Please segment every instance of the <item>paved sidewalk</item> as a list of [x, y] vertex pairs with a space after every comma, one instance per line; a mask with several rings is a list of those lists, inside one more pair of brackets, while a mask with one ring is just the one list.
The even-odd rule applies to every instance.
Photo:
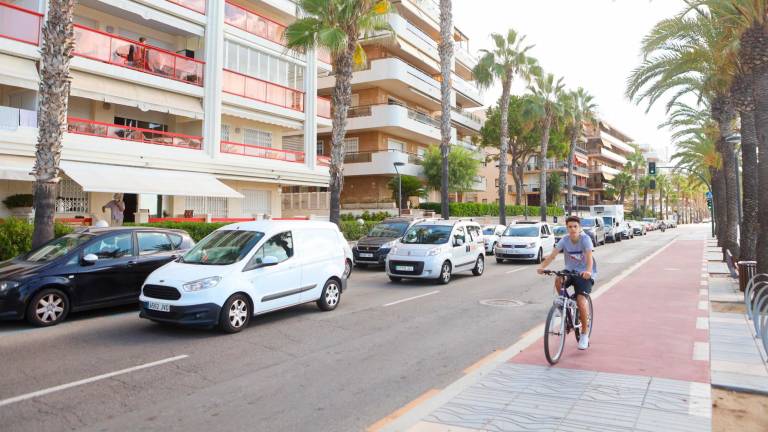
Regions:
[[703, 432], [711, 430], [711, 397], [709, 379], [708, 311], [704, 275], [706, 271], [705, 240], [699, 240], [677, 239], [606, 291], [594, 294], [595, 322], [589, 351], [577, 351], [575, 337], [569, 337], [563, 359], [556, 367], [550, 367], [543, 356], [543, 337], [495, 367], [466, 377], [382, 430], [423, 432], [454, 431], [460, 432], [479, 431], [690, 431]]

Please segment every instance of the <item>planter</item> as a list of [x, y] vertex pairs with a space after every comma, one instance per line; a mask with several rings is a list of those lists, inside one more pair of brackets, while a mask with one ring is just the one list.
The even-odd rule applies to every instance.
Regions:
[[31, 219], [34, 215], [34, 211], [33, 207], [15, 207], [10, 209], [9, 209], [12, 216], [16, 218], [23, 219]]

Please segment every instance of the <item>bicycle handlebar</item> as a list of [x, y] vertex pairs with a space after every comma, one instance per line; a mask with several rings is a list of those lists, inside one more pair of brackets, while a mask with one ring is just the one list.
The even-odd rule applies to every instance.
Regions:
[[553, 270], [543, 270], [543, 274], [545, 275], [556, 276], [578, 276], [580, 272], [568, 270], [555, 271]]

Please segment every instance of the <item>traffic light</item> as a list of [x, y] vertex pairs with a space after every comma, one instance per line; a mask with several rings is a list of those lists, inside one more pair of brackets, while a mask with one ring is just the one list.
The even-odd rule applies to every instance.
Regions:
[[710, 209], [712, 209], [712, 198], [710, 197], [708, 197], [706, 198], [707, 206]]
[[648, 174], [654, 176], [652, 175], [656, 175], [656, 162], [649, 162], [648, 165]]
[[649, 184], [649, 188], [652, 190], [655, 190], [656, 188], [656, 181], [655, 179], [651, 179]]

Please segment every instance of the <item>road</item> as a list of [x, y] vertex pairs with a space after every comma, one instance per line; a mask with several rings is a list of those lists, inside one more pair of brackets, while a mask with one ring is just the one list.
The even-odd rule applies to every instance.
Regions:
[[[131, 430], [195, 431], [200, 430], [329, 431], [361, 431], [430, 390], [443, 388], [463, 375], [465, 369], [496, 350], [508, 348], [528, 330], [543, 321], [552, 299], [551, 280], [535, 274], [535, 265], [519, 263], [496, 264], [490, 256], [484, 276], [459, 275], [446, 287], [424, 282], [390, 283], [381, 270], [356, 270], [337, 310], [323, 313], [312, 303], [256, 318], [247, 329], [236, 335], [164, 326], [139, 319], [135, 307], [73, 315], [69, 321], [53, 328], [31, 329], [20, 323], [0, 323], [0, 423], [3, 431], [66, 430], [120, 431]], [[595, 251], [599, 270], [598, 287], [677, 237], [692, 234], [697, 227], [682, 227], [600, 247]], [[493, 299], [518, 300], [503, 306], [482, 304]]]

